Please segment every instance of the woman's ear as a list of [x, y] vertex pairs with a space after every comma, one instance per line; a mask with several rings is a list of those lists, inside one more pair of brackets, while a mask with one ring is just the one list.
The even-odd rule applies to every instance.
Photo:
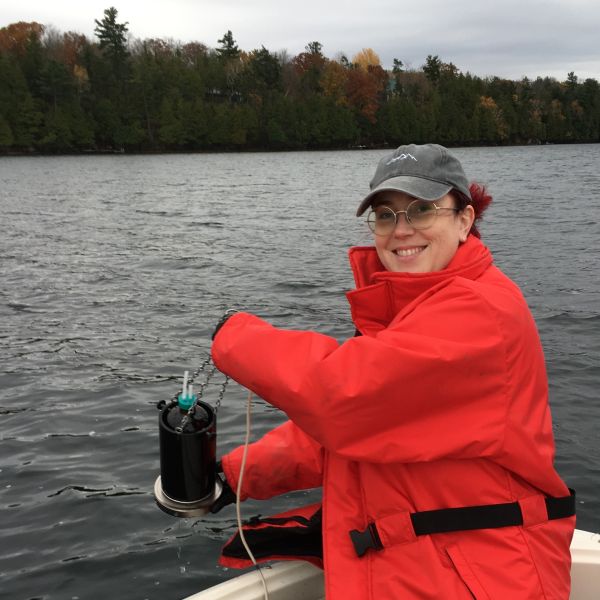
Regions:
[[459, 223], [459, 239], [461, 243], [466, 241], [474, 221], [475, 217], [474, 209], [471, 205], [467, 205], [458, 215]]

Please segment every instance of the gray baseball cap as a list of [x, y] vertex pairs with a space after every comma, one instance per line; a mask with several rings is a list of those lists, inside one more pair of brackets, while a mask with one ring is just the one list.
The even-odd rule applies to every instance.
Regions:
[[445, 147], [435, 144], [416, 145], [411, 144], [398, 147], [395, 151], [383, 157], [378, 164], [375, 174], [370, 183], [371, 192], [363, 199], [357, 211], [357, 216], [361, 216], [371, 204], [374, 196], [380, 191], [399, 191], [420, 199], [433, 201], [442, 197], [454, 188], [470, 199], [469, 184], [460, 162]]

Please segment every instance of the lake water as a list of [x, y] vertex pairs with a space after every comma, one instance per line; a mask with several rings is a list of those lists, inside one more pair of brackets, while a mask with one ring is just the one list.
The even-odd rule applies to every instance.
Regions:
[[[353, 216], [382, 151], [339, 152], [0, 158], [0, 597], [13, 600], [122, 598], [176, 600], [236, 574], [216, 566], [220, 546], [236, 529], [232, 507], [208, 518], [177, 520], [156, 508], [151, 490], [158, 471], [157, 401], [174, 396], [184, 370], [196, 368], [208, 352], [213, 326], [228, 306], [252, 311], [281, 327], [316, 329], [341, 340], [354, 334], [343, 292], [352, 287], [346, 248], [370, 243], [365, 223]], [[471, 178], [487, 184], [495, 199], [480, 229], [498, 264], [521, 286], [537, 321], [547, 357], [559, 473], [578, 493], [578, 528], [600, 531], [600, 403], [600, 248], [600, 145], [455, 149]], [[219, 455], [242, 443], [244, 432], [244, 390], [231, 383], [219, 413]], [[316, 492], [298, 492], [266, 502], [246, 502], [243, 515], [268, 514], [316, 498]], [[283, 420], [281, 413], [258, 400], [254, 409], [253, 435], [259, 436]], [[215, 402], [220, 378], [207, 386], [206, 400]]]

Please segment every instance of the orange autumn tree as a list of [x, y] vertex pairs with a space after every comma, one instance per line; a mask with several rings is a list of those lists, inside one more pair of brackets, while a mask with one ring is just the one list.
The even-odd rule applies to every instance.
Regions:
[[77, 66], [81, 64], [82, 55], [83, 51], [89, 42], [85, 36], [75, 32], [70, 31], [63, 34], [62, 38], [63, 44], [62, 61], [73, 70], [75, 70]]
[[373, 125], [376, 121], [376, 115], [382, 102], [388, 79], [388, 74], [381, 66], [379, 57], [370, 47], [362, 50], [354, 56], [352, 61], [354, 68], [349, 70], [346, 88], [346, 93], [350, 104]]
[[317, 92], [321, 91], [320, 80], [325, 66], [328, 60], [322, 53], [322, 46], [318, 41], [313, 41], [306, 45], [305, 51], [297, 55], [291, 62], [295, 73], [297, 74], [306, 90], [310, 92]]
[[32, 40], [39, 41], [45, 29], [42, 24], [35, 22], [22, 22], [14, 23], [0, 29], [0, 52], [10, 52], [22, 56], [25, 54], [28, 43]]

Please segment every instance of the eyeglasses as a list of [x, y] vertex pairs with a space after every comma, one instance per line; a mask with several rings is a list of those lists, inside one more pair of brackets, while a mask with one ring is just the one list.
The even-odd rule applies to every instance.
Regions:
[[378, 206], [371, 210], [367, 218], [367, 223], [372, 232], [382, 236], [391, 234], [395, 230], [398, 220], [398, 215], [404, 214], [409, 225], [418, 230], [426, 229], [432, 226], [440, 210], [449, 210], [460, 213], [459, 209], [451, 207], [438, 207], [435, 203], [416, 199], [409, 204], [405, 210], [395, 211], [391, 208], [387, 206]]

